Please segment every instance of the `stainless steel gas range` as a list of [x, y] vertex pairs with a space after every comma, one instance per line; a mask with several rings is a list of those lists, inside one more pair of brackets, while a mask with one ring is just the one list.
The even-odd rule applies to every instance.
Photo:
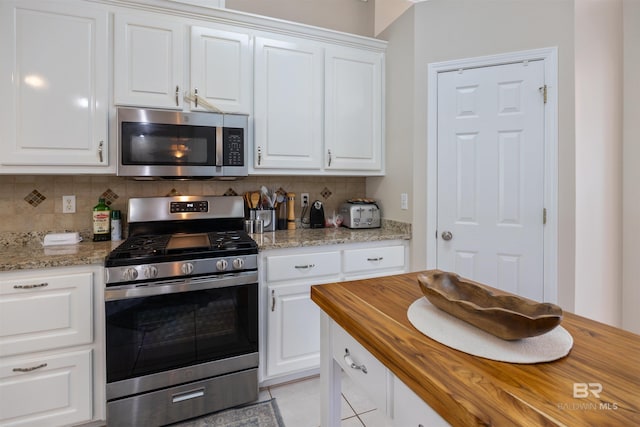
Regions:
[[106, 261], [105, 312], [106, 316], [107, 422], [109, 426], [161, 426], [255, 400], [258, 394], [258, 296], [257, 245], [243, 230], [244, 204], [242, 197], [202, 196], [130, 198], [128, 209], [128, 239], [110, 253]]

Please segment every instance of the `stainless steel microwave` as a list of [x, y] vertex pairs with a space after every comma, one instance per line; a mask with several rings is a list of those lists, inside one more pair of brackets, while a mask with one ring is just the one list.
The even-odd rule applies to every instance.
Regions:
[[143, 179], [198, 179], [244, 177], [248, 175], [248, 131], [248, 116], [241, 114], [226, 114], [207, 112], [185, 112], [164, 110], [121, 107], [117, 109], [118, 175]]

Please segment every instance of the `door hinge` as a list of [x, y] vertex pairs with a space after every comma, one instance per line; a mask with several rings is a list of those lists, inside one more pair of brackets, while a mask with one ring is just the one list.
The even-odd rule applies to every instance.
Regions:
[[547, 221], [547, 212], [546, 208], [543, 208], [543, 225], [546, 225]]
[[547, 85], [544, 85], [540, 87], [539, 90], [543, 95], [543, 101], [545, 105], [547, 103], [548, 93], [548, 89]]

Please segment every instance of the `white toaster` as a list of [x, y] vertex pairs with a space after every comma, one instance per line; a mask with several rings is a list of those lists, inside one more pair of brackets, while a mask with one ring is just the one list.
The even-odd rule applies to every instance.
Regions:
[[359, 229], [380, 228], [381, 224], [381, 216], [379, 207], [374, 200], [368, 199], [353, 199], [355, 200], [350, 200], [343, 204], [340, 210], [340, 214], [343, 218], [343, 226], [353, 229]]

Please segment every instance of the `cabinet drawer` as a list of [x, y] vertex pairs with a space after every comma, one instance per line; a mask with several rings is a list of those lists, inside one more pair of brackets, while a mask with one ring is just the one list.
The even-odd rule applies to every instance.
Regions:
[[346, 250], [344, 252], [344, 269], [345, 273], [351, 273], [356, 272], [381, 270], [395, 268], [404, 268], [405, 260], [405, 250], [404, 246], [398, 245], [399, 246]]
[[65, 275], [36, 277], [32, 276], [0, 281], [0, 357], [89, 343], [93, 341], [92, 300], [93, 276], [91, 272]]
[[[356, 382], [367, 394], [376, 405], [378, 409], [387, 414], [387, 399], [388, 371], [384, 365], [380, 362], [360, 344], [337, 324], [332, 321], [331, 330], [331, 334], [333, 357], [354, 382]], [[358, 367], [352, 367], [351, 363], [355, 364]], [[345, 357], [348, 351], [349, 356]]]
[[0, 426], [41, 426], [66, 425], [89, 421], [92, 417], [92, 350], [87, 350], [42, 357], [11, 358], [11, 361], [0, 361]]
[[266, 261], [267, 269], [267, 282], [297, 279], [305, 279], [333, 275], [339, 275], [341, 266], [340, 263], [340, 252], [319, 252], [317, 253], [302, 254], [289, 256], [269, 256]]

